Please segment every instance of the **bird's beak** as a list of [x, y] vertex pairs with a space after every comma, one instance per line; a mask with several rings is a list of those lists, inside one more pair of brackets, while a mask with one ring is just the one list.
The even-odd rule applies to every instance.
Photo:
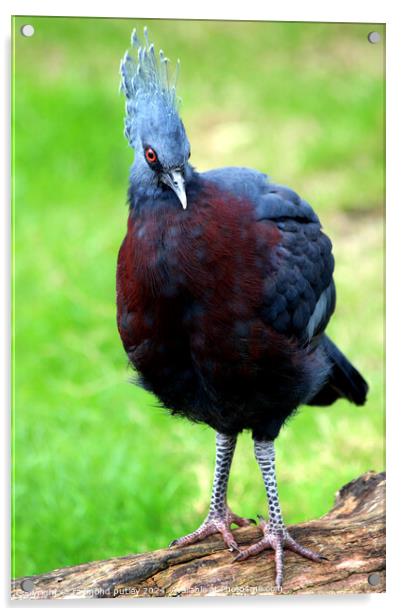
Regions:
[[185, 188], [185, 181], [182, 170], [172, 170], [161, 175], [161, 180], [174, 191], [178, 198], [184, 210], [187, 208], [187, 198]]

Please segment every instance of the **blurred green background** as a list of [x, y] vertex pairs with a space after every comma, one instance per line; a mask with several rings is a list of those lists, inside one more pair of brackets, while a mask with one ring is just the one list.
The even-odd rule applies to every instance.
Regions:
[[[214, 460], [214, 431], [167, 415], [152, 396], [129, 383], [130, 372], [115, 326], [115, 267], [118, 248], [125, 232], [127, 179], [133, 155], [123, 136], [124, 99], [119, 94], [119, 62], [129, 44], [132, 28], [145, 25], [142, 20], [19, 17], [15, 19], [14, 53], [13, 138], [14, 321], [13, 576], [36, 574], [67, 565], [166, 546], [171, 539], [195, 529], [207, 513]], [[366, 41], [369, 30], [385, 31], [380, 25], [204, 22], [147, 20], [151, 37], [172, 60], [181, 57], [179, 92], [183, 100], [181, 112], [192, 146], [192, 161], [199, 170], [226, 165], [252, 166], [269, 173], [275, 181], [290, 185], [313, 204], [334, 244], [338, 306], [329, 333], [364, 374], [372, 387], [367, 405], [360, 409], [342, 401], [327, 409], [303, 408], [282, 432], [277, 444], [279, 489], [286, 522], [294, 523], [326, 513], [339, 487], [369, 469], [384, 469], [383, 311], [384, 236], [384, 42], [374, 46]], [[240, 436], [229, 487], [229, 504], [242, 516], [266, 515], [266, 500], [249, 433]], [[23, 23], [32, 23], [37, 31], [31, 39], [19, 35]]]

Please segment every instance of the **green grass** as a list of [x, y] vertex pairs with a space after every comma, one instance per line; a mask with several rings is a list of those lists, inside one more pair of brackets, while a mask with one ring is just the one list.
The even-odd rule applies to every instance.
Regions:
[[[52, 19], [29, 18], [37, 30], [33, 39], [24, 39], [17, 31], [26, 18], [15, 19], [14, 176], [14, 421], [13, 576], [29, 575], [76, 563], [160, 547], [199, 524], [207, 510], [214, 456], [213, 430], [169, 417], [150, 395], [128, 383], [130, 373], [115, 326], [115, 268], [117, 252], [125, 231], [127, 175], [133, 156], [122, 135], [124, 101], [118, 94], [118, 67], [134, 26], [143, 27], [141, 20]], [[313, 204], [335, 246], [338, 307], [329, 332], [367, 377], [372, 388], [367, 406], [358, 409], [343, 401], [328, 409], [303, 408], [282, 432], [277, 445], [279, 485], [285, 517], [290, 524], [323, 514], [332, 505], [335, 489], [365, 470], [384, 468], [383, 328], [383, 272], [384, 102], [383, 45], [369, 45], [366, 34], [380, 25], [223, 23], [147, 20], [151, 35], [172, 60], [181, 57], [180, 95], [183, 99], [182, 114], [192, 146], [192, 162], [200, 169], [233, 164], [257, 167], [293, 187]], [[241, 435], [228, 495], [235, 512], [248, 516], [266, 512], [264, 490], [253, 455], [249, 434]]]

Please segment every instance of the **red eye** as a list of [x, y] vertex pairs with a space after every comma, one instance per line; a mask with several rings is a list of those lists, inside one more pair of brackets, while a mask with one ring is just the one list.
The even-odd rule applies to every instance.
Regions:
[[151, 147], [147, 147], [145, 150], [145, 156], [148, 162], [151, 163], [151, 164], [156, 162], [157, 161], [157, 157], [156, 153]]

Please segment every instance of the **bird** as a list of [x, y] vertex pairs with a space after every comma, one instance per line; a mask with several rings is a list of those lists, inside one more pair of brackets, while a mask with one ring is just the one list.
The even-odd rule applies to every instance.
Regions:
[[[237, 562], [268, 550], [274, 550], [277, 590], [281, 591], [284, 578], [284, 555], [286, 548], [316, 563], [326, 558], [292, 539], [283, 519], [276, 480], [275, 442], [282, 428], [301, 405], [330, 406], [342, 397], [357, 405], [364, 405], [369, 385], [325, 331], [335, 309], [336, 297], [332, 245], [311, 205], [292, 189], [273, 182], [265, 173], [246, 167], [226, 167], [200, 172], [190, 162], [190, 144], [179, 111], [180, 100], [177, 95], [178, 62], [173, 76], [163, 50], [156, 51], [145, 27], [143, 38], [133, 30], [130, 47], [121, 62], [121, 88], [126, 100], [124, 133], [135, 154], [129, 177], [127, 230], [118, 254], [116, 281], [117, 325], [124, 349], [142, 387], [152, 392], [171, 414], [210, 426], [216, 433], [216, 456], [210, 508], [203, 522], [196, 530], [171, 542], [171, 550], [194, 543], [219, 532]], [[240, 549], [231, 530], [232, 523], [243, 528], [254, 521], [235, 514], [227, 503], [227, 486], [238, 435], [245, 430], [251, 432], [255, 456], [261, 472], [267, 499], [268, 518], [259, 517], [260, 540]]]

